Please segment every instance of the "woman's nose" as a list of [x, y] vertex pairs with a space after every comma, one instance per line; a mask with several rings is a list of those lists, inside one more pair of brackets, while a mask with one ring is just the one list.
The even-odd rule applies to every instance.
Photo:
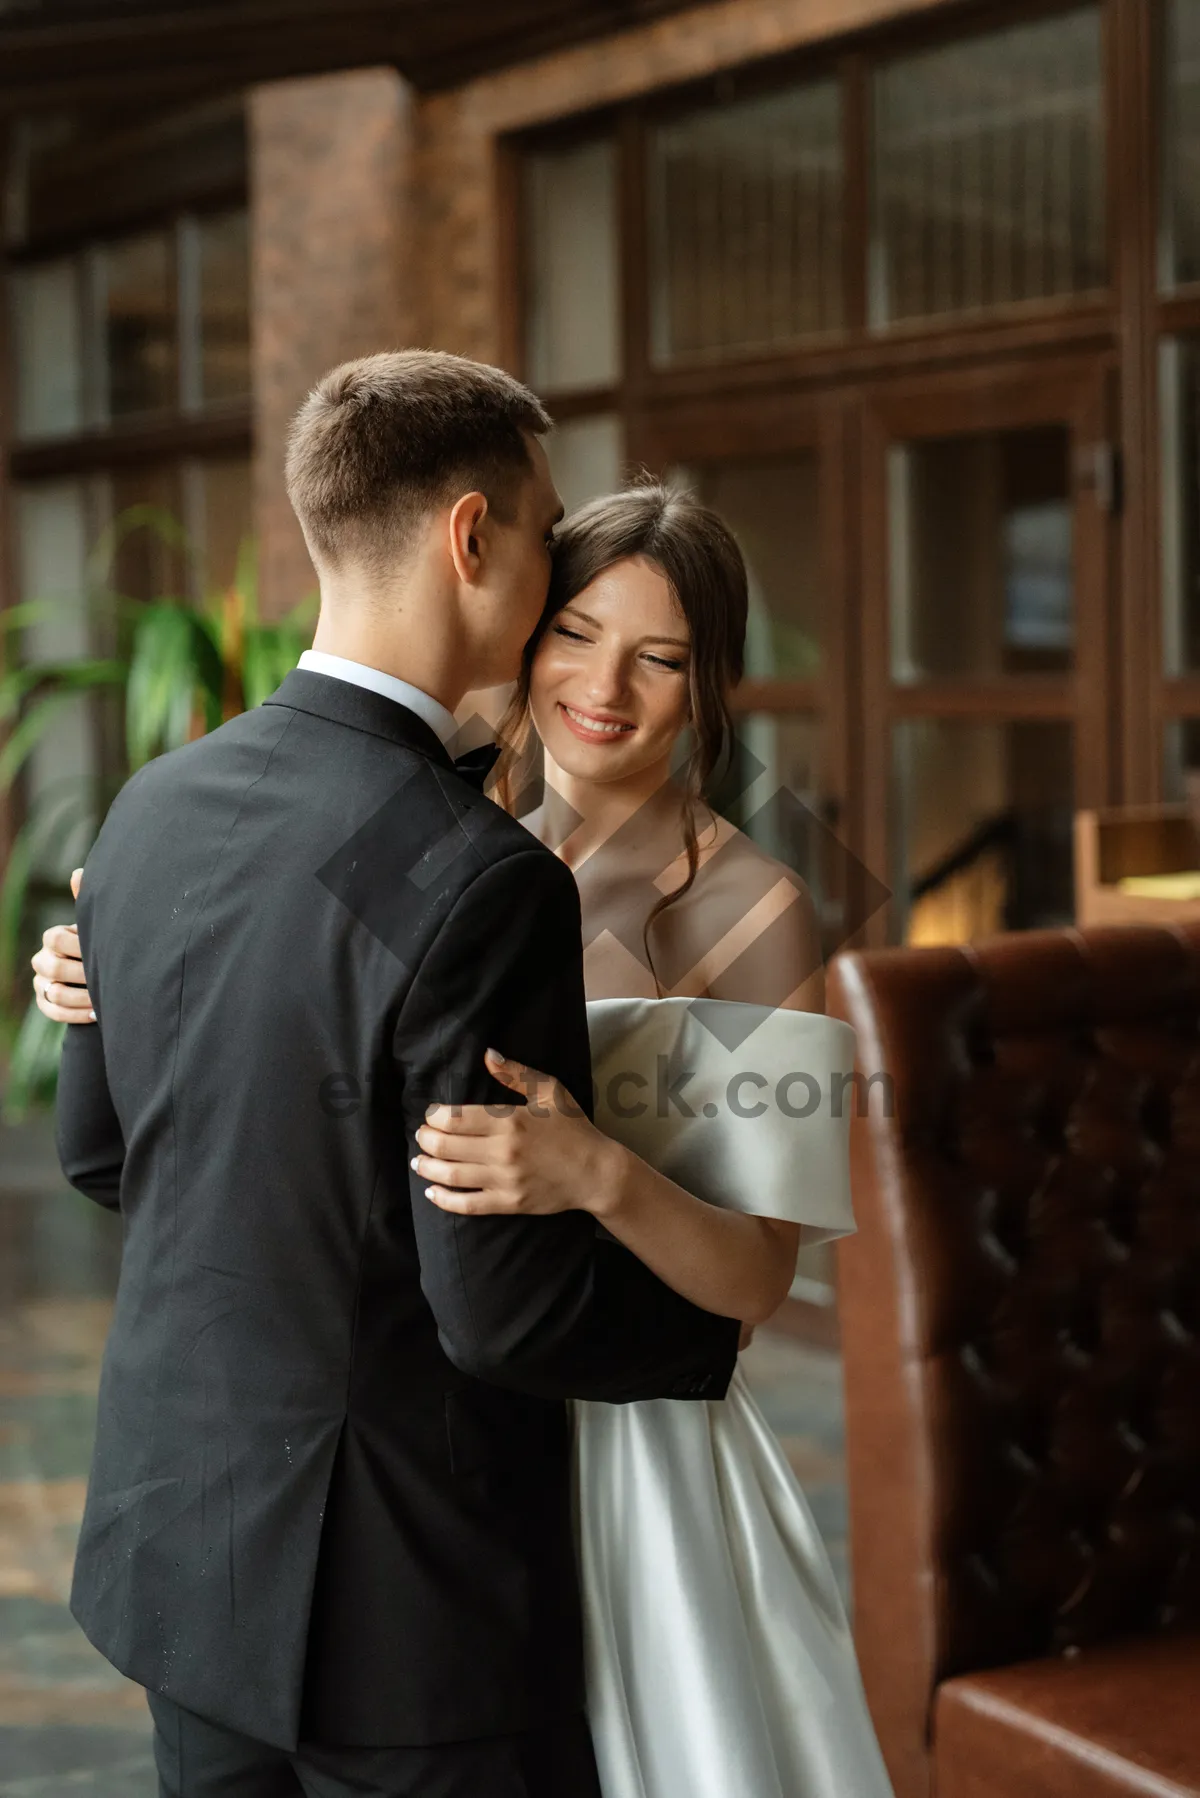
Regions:
[[628, 672], [625, 658], [618, 656], [597, 658], [589, 669], [588, 696], [595, 703], [616, 704], [628, 694]]

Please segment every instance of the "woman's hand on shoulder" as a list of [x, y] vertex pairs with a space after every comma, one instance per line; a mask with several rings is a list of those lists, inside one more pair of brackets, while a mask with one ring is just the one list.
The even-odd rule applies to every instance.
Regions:
[[487, 1070], [504, 1085], [525, 1096], [526, 1103], [477, 1105], [434, 1104], [427, 1108], [425, 1122], [414, 1132], [420, 1153], [410, 1161], [415, 1172], [429, 1183], [425, 1195], [441, 1209], [465, 1215], [548, 1215], [571, 1209], [589, 1210], [601, 1216], [619, 1180], [619, 1147], [597, 1129], [559, 1080], [487, 1050]]
[[[43, 934], [42, 946], [32, 958], [34, 994], [39, 1010], [52, 1021], [74, 1024], [95, 1022], [95, 1014], [86, 984], [77, 927], [73, 924], [50, 926]], [[76, 869], [71, 876], [71, 894], [78, 899], [83, 870]]]

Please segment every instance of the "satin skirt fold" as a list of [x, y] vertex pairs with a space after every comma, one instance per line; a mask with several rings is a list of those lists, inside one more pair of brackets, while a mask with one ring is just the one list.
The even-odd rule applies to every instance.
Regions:
[[621, 1406], [575, 1405], [578, 1531], [584, 1606], [589, 1713], [604, 1798], [893, 1798], [863, 1694], [849, 1628], [831, 1567], [801, 1488], [739, 1370], [721, 1403], [653, 1401]]

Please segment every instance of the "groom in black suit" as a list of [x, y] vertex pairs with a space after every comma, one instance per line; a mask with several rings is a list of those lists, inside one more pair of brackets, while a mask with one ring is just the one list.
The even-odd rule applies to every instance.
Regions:
[[463, 1218], [433, 1206], [408, 1164], [427, 1104], [511, 1099], [484, 1069], [487, 1045], [556, 1076], [585, 1108], [591, 1097], [577, 891], [568, 869], [458, 771], [446, 747], [463, 694], [511, 678], [544, 604], [558, 500], [539, 438], [549, 421], [532, 394], [496, 369], [415, 351], [375, 357], [333, 371], [310, 396], [292, 429], [288, 486], [322, 582], [315, 648], [264, 705], [137, 772], [114, 802], [84, 872], [78, 929], [99, 1026], [68, 1029], [59, 1094], [59, 1149], [69, 1180], [123, 1219], [122, 1274], [102, 1374], [95, 1453], [72, 1593], [72, 1611], [103, 1654], [150, 1693], [161, 1793], [171, 1798], [595, 1798], [596, 1774], [583, 1713], [579, 1603], [571, 1527], [567, 1400], [721, 1396], [734, 1366], [739, 1326], [687, 1305], [579, 1212], [535, 1219]]

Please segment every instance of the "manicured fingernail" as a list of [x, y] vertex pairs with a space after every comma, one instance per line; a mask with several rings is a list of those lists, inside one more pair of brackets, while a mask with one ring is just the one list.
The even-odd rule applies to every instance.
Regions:
[[487, 1056], [502, 1064], [506, 1064], [506, 1058], [497, 1050], [489, 1047], [486, 1051]]
[[91, 1021], [96, 1021], [96, 1014], [94, 1010], [89, 1010], [89, 1017]]
[[418, 1168], [418, 1157], [414, 1157], [410, 1159], [410, 1167], [415, 1170]]

